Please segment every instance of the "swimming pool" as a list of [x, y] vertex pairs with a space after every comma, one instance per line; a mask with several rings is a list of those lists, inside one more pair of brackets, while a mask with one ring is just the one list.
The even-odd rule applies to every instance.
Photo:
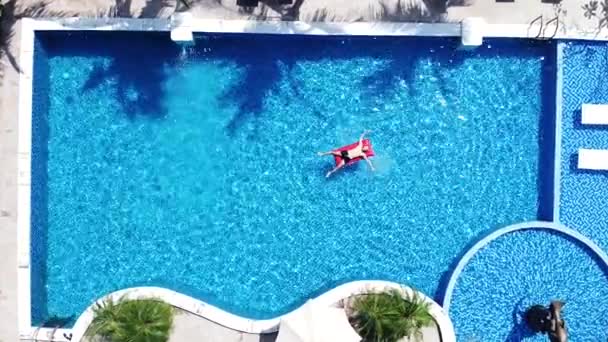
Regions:
[[603, 307], [608, 301], [608, 268], [588, 247], [566, 235], [554, 231], [533, 229], [516, 231], [499, 237], [477, 252], [463, 270], [457, 281], [450, 308], [450, 315], [455, 323], [458, 341], [546, 341], [548, 336], [533, 333], [526, 325], [523, 319], [526, 309], [537, 304], [548, 306], [551, 300], [558, 299], [565, 302], [563, 316], [567, 324], [570, 341], [603, 341], [608, 338], [608, 334], [604, 328], [608, 323]]
[[[521, 40], [489, 40], [483, 47], [469, 52], [456, 50], [457, 39], [214, 35], [198, 36], [195, 47], [180, 49], [164, 35], [152, 33], [46, 33], [37, 33], [35, 54], [32, 172], [32, 293], [34, 324], [53, 316], [68, 317], [79, 314], [93, 299], [113, 290], [136, 285], [160, 285], [200, 298], [233, 313], [254, 318], [265, 318], [289, 311], [313, 295], [348, 280], [377, 278], [401, 282], [438, 297], [447, 273], [468, 244], [492, 230], [515, 222], [551, 218], [551, 165], [552, 129], [553, 69], [553, 45]], [[315, 153], [353, 142], [364, 129], [371, 128], [378, 172], [370, 173], [364, 165], [355, 165], [327, 180], [323, 176], [332, 165], [331, 158], [318, 158]]]

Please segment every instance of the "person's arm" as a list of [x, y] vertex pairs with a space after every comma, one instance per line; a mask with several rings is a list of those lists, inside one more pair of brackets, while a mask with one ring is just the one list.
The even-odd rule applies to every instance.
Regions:
[[361, 147], [363, 144], [363, 140], [366, 134], [372, 132], [369, 130], [365, 130], [361, 135], [359, 139], [358, 147]]
[[364, 153], [362, 156], [362, 157], [368, 164], [371, 170], [374, 171], [375, 171], [375, 169], [372, 163], [369, 159]]

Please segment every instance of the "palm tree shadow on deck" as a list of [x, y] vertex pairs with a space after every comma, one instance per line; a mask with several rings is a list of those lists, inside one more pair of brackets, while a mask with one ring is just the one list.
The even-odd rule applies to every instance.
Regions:
[[278, 334], [279, 333], [270, 333], [266, 334], [266, 333], [260, 335], [259, 342], [272, 342], [276, 341]]
[[131, 17], [131, 5], [132, 1], [130, 0], [115, 0], [115, 4], [114, 5], [110, 10], [110, 16], [117, 17]]
[[[49, 3], [45, 1], [37, 2], [29, 6], [21, 6], [17, 0], [9, 0], [3, 4], [0, 27], [0, 58], [6, 56], [13, 69], [19, 73], [22, 72], [16, 58], [10, 50], [10, 46], [14, 37], [15, 31], [15, 26], [19, 19], [33, 17], [65, 17], [70, 16], [73, 14], [63, 11], [54, 11], [49, 8]], [[5, 72], [1, 71], [1, 75], [3, 76]]]
[[145, 5], [142, 9], [139, 18], [155, 18], [160, 16], [164, 17], [170, 15], [174, 11], [177, 6], [177, 0], [147, 0]]
[[375, 21], [388, 22], [445, 22], [445, 14], [447, 6], [444, 0], [428, 0], [424, 1], [424, 8], [419, 2], [407, 2], [403, 0], [398, 0], [394, 6], [390, 6], [387, 2], [383, 1], [378, 2], [380, 7], [379, 11], [375, 16]]

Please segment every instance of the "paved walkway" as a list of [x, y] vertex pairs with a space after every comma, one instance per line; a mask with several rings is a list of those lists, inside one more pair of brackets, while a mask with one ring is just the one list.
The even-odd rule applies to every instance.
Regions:
[[[1, 45], [0, 50], [1, 57], [0, 62], [0, 318], [0, 342], [16, 342], [18, 337], [17, 318], [17, 220], [17, 110], [18, 72], [13, 68], [7, 55], [16, 55], [18, 47], [15, 43], [9, 46]], [[18, 41], [20, 33], [16, 29], [13, 34], [14, 41]]]
[[205, 319], [186, 312], [181, 312], [174, 317], [174, 327], [169, 342], [182, 342], [186, 341], [207, 342], [275, 342], [277, 333], [260, 335], [256, 334], [251, 334], [236, 332]]
[[[262, 334], [251, 334], [239, 332], [224, 327], [208, 320], [184, 311], [179, 311], [174, 317], [174, 323], [169, 342], [182, 342], [186, 341], [207, 342], [275, 342], [278, 333]], [[423, 342], [441, 342], [436, 325], [421, 329], [421, 333], [424, 338]], [[409, 338], [405, 337], [398, 342], [417, 342], [415, 338]], [[85, 342], [100, 342], [99, 339], [92, 338]]]
[[[264, 0], [258, 8], [250, 13], [244, 12], [235, 6], [236, 0], [191, 0], [190, 10], [196, 17], [231, 19], [327, 21], [398, 21], [457, 22], [467, 16], [480, 16], [492, 23], [538, 24], [558, 17], [559, 30], [579, 30], [608, 37], [605, 28], [600, 31], [599, 23], [604, 19], [600, 6], [593, 11], [591, 0], [562, 0], [559, 6], [537, 0], [517, 0], [497, 3], [493, 0], [449, 0], [447, 8], [441, 0], [294, 0], [292, 5], [280, 6], [273, 0]], [[17, 255], [16, 245], [17, 123], [17, 93], [18, 67], [16, 63], [19, 35], [16, 24], [21, 17], [119, 16], [126, 17], [169, 17], [177, 7], [184, 8], [179, 0], [19, 0], [3, 0], [5, 11], [0, 38], [4, 42], [0, 47], [0, 301], [0, 342], [14, 342], [18, 340], [17, 321], [16, 283]], [[227, 332], [220, 327], [191, 315], [179, 315], [176, 321], [175, 341], [253, 341], [260, 337]], [[551, 35], [551, 28], [544, 35]]]

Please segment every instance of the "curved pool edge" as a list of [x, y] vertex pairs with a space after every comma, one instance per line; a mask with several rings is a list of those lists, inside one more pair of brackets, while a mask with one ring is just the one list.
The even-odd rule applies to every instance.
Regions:
[[[228, 328], [242, 332], [256, 334], [277, 332], [282, 317], [293, 314], [301, 308], [271, 319], [259, 320], [250, 319], [229, 313], [205, 302], [166, 288], [156, 287], [134, 287], [112, 292], [98, 299], [85, 310], [78, 318], [72, 330], [72, 341], [77, 342], [81, 340], [93, 319], [93, 309], [95, 305], [109, 299], [116, 300], [121, 298], [132, 299], [152, 298], [161, 300], [175, 307], [201, 317]], [[331, 306], [348, 297], [361, 294], [382, 292], [388, 289], [398, 289], [404, 296], [417, 292], [420, 297], [430, 304], [430, 312], [436, 322], [441, 335], [442, 342], [456, 342], [455, 330], [446, 310], [428, 296], [407, 286], [387, 281], [363, 281], [349, 282], [338, 286], [314, 298], [319, 304]]]
[[529, 230], [547, 230], [560, 233], [577, 241], [592, 252], [604, 263], [604, 267], [608, 268], [608, 255], [597, 245], [590, 239], [577, 231], [567, 227], [561, 223], [545, 221], [529, 221], [507, 226], [494, 231], [476, 243], [461, 257], [453, 271], [446, 288], [442, 303], [446, 313], [449, 313], [451, 303], [453, 294], [457, 281], [464, 269], [475, 255], [483, 248], [495, 240], [507, 234], [518, 231]]

